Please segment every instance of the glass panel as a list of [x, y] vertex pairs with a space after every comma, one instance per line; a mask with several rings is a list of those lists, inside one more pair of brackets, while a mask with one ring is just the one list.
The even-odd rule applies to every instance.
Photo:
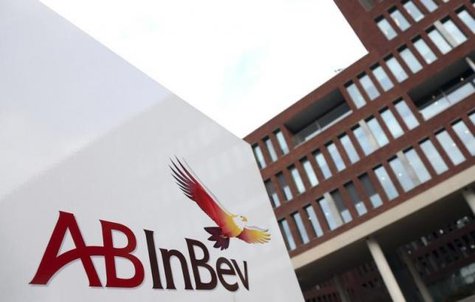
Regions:
[[420, 144], [420, 146], [422, 150], [436, 172], [437, 174], [441, 174], [446, 171], [448, 170], [448, 168], [445, 162], [433, 144], [430, 140], [426, 140]]
[[413, 129], [419, 125], [419, 123], [404, 100], [400, 100], [399, 102], [395, 103], [395, 107], [403, 121], [404, 121], [409, 130]]
[[464, 9], [463, 9], [457, 13], [458, 16], [461, 20], [472, 32], [473, 33], [475, 33], [475, 19]]
[[285, 240], [287, 244], [287, 248], [290, 250], [294, 250], [296, 247], [296, 245], [294, 239], [287, 221], [284, 219], [279, 221], [279, 225], [282, 233], [283, 233]]
[[272, 203], [273, 207], [277, 207], [280, 206], [280, 201], [278, 195], [272, 182], [273, 181], [268, 180], [265, 182], [265, 186], [269, 197]]
[[445, 54], [451, 51], [452, 47], [444, 38], [441, 34], [437, 29], [434, 28], [428, 31], [428, 35], [431, 40], [435, 44], [442, 54]]
[[392, 57], [386, 59], [386, 63], [392, 74], [394, 75], [398, 82], [401, 82], [407, 79], [409, 77], [408, 76], [396, 58]]
[[432, 12], [437, 9], [437, 4], [432, 0], [420, 0], [421, 2], [426, 8], [429, 12]]
[[475, 155], [475, 139], [473, 135], [470, 131], [469, 129], [463, 121], [459, 121], [452, 126], [457, 135], [472, 156]]
[[431, 179], [431, 177], [425, 166], [417, 153], [414, 149], [410, 149], [406, 151], [405, 150], [404, 154], [407, 159], [409, 163], [412, 167], [420, 182], [423, 183]]
[[325, 218], [326, 219], [330, 230], [333, 230], [337, 228], [342, 225], [342, 221], [340, 217], [335, 216], [335, 208], [332, 209], [332, 206], [329, 201], [324, 198], [321, 198], [318, 202], [324, 214]]
[[352, 201], [355, 206], [357, 212], [359, 216], [361, 216], [367, 213], [367, 209], [365, 205], [362, 200], [358, 196], [356, 188], [352, 182], [350, 182], [344, 185], [345, 189], [348, 193], [349, 194]]
[[365, 155], [369, 155], [370, 154], [376, 149], [374, 145], [371, 142], [369, 138], [362, 128], [359, 125], [358, 127], [353, 129], [353, 132], [357, 141], [358, 141]]
[[277, 160], [277, 155], [273, 146], [272, 141], [268, 138], [267, 138], [263, 140], [268, 150], [270, 157], [273, 162]]
[[380, 196], [376, 191], [368, 175], [367, 174], [364, 174], [358, 178], [361, 182], [367, 195], [368, 195], [373, 206], [373, 208], [377, 208], [383, 204], [382, 200]]
[[341, 193], [337, 190], [334, 191], [330, 193], [330, 194], [335, 203], [336, 206], [342, 218], [344, 223], [349, 223], [352, 219], [352, 217], [350, 212], [346, 207], [342, 198]]
[[346, 87], [346, 89], [350, 96], [353, 102], [357, 108], [360, 108], [366, 104], [366, 102], [359, 90], [354, 83], [352, 83]]
[[416, 73], [422, 69], [422, 66], [410, 49], [406, 48], [400, 50], [400, 54], [402, 58], [407, 65], [413, 73]]
[[425, 41], [419, 38], [420, 39], [415, 40], [414, 42], [414, 46], [416, 49], [424, 59], [428, 65], [429, 64], [430, 64], [436, 60], [437, 58], [435, 55], [426, 43]]
[[329, 153], [333, 160], [338, 171], [341, 171], [345, 169], [346, 167], [344, 162], [335, 144], [334, 143], [330, 143], [332, 144], [327, 145], [327, 148]]
[[465, 159], [465, 158], [453, 140], [448, 133], [445, 130], [435, 135], [438, 141], [442, 146], [442, 147], [454, 165], [457, 165], [466, 160]]
[[367, 119], [366, 123], [371, 131], [379, 146], [381, 147], [389, 143], [389, 141], [387, 137], [376, 118], [372, 118], [368, 120]]
[[254, 145], [253, 148], [254, 155], [258, 164], [259, 168], [261, 168], [261, 169], [266, 167], [266, 163], [265, 162], [264, 157], [260, 148], [258, 145]]
[[472, 112], [469, 116], [470, 121], [471, 119], [472, 124], [474, 124], [475, 126], [475, 111], [473, 114]]
[[287, 201], [292, 199], [293, 197], [292, 193], [289, 186], [288, 185], [283, 174], [281, 173], [277, 175], [277, 176], [282, 192], [284, 196]]
[[289, 151], [288, 146], [282, 133], [280, 130], [277, 130], [275, 133], [275, 135], [277, 139], [280, 149], [284, 155], [288, 153]]
[[341, 135], [340, 140], [341, 142], [352, 164], [356, 162], [360, 159], [349, 137], [346, 134], [342, 136]]
[[455, 41], [456, 43], [457, 44], [453, 46], [457, 46], [461, 44], [467, 40], [466, 36], [462, 33], [462, 32], [455, 24], [451, 19], [447, 19], [444, 21], [442, 21], [442, 24], [445, 29]]
[[424, 16], [417, 6], [411, 1], [407, 1], [407, 2], [403, 4], [403, 6], [410, 16], [417, 22], [422, 19], [424, 18]]
[[301, 193], [305, 192], [305, 187], [298, 171], [295, 166], [294, 166], [290, 168], [290, 173], [295, 184], [298, 192], [301, 194]]
[[407, 169], [407, 168], [398, 157], [395, 158], [389, 161], [389, 163], [404, 191], [406, 192], [414, 188], [416, 185], [411, 177], [410, 173]]
[[399, 195], [392, 181], [387, 173], [387, 172], [383, 166], [374, 169], [375, 174], [384, 190], [389, 201], [395, 198]]
[[384, 70], [381, 66], [377, 66], [377, 67], [372, 70], [372, 71], [375, 76], [377, 80], [380, 84], [384, 91], [388, 91], [389, 90], [394, 86], [392, 82]]
[[310, 205], [304, 208], [307, 214], [308, 218], [311, 222], [312, 226], [316, 236], [319, 237], [320, 237], [323, 235], [323, 231], [317, 217], [315, 212], [313, 206]]
[[308, 179], [312, 187], [317, 185], [318, 184], [318, 180], [313, 168], [309, 160], [305, 159], [301, 161], [303, 167], [306, 173]]
[[301, 217], [300, 213], [296, 212], [297, 213], [292, 214], [292, 216], [294, 220], [297, 227], [298, 232], [300, 236], [300, 238], [303, 244], [305, 244], [309, 242], [309, 238], [303, 222]]
[[382, 19], [376, 22], [378, 27], [388, 40], [394, 39], [393, 38], [397, 35], [394, 29], [393, 28], [386, 19]]
[[398, 9], [396, 9], [390, 13], [390, 15], [393, 20], [402, 32], [403, 31], [404, 31], [410, 27], [410, 25], [406, 18], [404, 17]]
[[369, 76], [365, 74], [360, 78], [359, 79], [360, 82], [366, 92], [371, 100], [373, 100], [379, 96], [380, 94], [377, 89], [373, 82], [369, 77]]
[[320, 168], [325, 179], [327, 179], [332, 176], [331, 170], [330, 170], [326, 160], [324, 156], [318, 151], [317, 151], [314, 156], [315, 156], [315, 159]]
[[391, 133], [394, 138], [398, 138], [399, 137], [403, 134], [403, 131], [399, 123], [393, 114], [389, 109], [386, 109], [380, 113], [382, 118], [384, 121], [387, 127]]

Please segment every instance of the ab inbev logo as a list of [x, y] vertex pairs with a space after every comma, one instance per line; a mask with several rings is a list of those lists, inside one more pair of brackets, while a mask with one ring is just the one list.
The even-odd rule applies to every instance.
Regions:
[[[137, 236], [128, 226], [115, 222], [100, 220], [103, 241], [102, 245], [93, 246], [86, 244], [74, 214], [60, 211], [58, 220], [46, 248], [37, 270], [30, 284], [47, 285], [55, 275], [59, 275], [61, 269], [71, 262], [80, 261], [83, 267], [91, 287], [99, 287], [103, 286], [91, 257], [100, 256], [104, 258], [106, 277], [105, 287], [132, 288], [140, 286], [145, 278], [144, 264], [148, 260], [140, 259], [134, 254], [137, 244]], [[187, 251], [188, 257], [178, 250], [161, 248], [157, 251], [154, 238], [154, 230], [144, 230], [153, 289], [176, 289], [174, 277], [182, 275], [185, 290], [208, 290], [216, 288], [219, 281], [223, 287], [230, 291], [236, 291], [242, 286], [249, 291], [249, 282], [247, 261], [240, 261], [219, 256], [214, 262], [210, 258], [210, 254], [204, 243], [194, 239], [184, 238], [187, 245]], [[243, 216], [232, 214], [224, 209], [213, 195], [185, 165], [177, 159], [177, 163], [172, 161], [172, 174], [179, 186], [186, 196], [195, 202], [217, 225], [216, 227], [206, 227], [205, 230], [211, 234], [210, 240], [215, 242], [214, 247], [223, 250], [229, 247], [230, 238], [238, 238], [248, 243], [267, 243], [270, 239], [270, 235], [267, 230], [246, 226], [247, 219]], [[117, 258], [128, 261], [133, 269], [133, 275], [129, 277], [122, 277], [118, 275], [116, 265]], [[124, 234], [127, 245], [119, 247], [114, 246], [113, 237], [113, 232], [118, 232]], [[71, 236], [74, 248], [59, 254], [67, 233]], [[181, 273], [172, 270], [171, 259], [177, 258], [181, 266]], [[231, 276], [235, 277], [235, 282], [229, 282]], [[166, 279], [162, 280], [161, 268]]]

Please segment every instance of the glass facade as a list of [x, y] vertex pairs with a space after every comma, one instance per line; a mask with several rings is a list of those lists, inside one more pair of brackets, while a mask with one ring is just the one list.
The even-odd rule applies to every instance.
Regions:
[[406, 192], [413, 189], [417, 184], [416, 184], [412, 174], [410, 173], [413, 172], [408, 169], [407, 165], [404, 165], [404, 164], [399, 157], [395, 157], [389, 161], [389, 164], [391, 168], [396, 176], [404, 191]]
[[268, 180], [265, 182], [265, 186], [269, 197], [272, 203], [273, 207], [277, 207], [280, 206], [280, 200], [273, 184], [272, 181]]
[[292, 199], [293, 197], [291, 190], [287, 183], [283, 174], [281, 173], [280, 172], [277, 176], [278, 181], [283, 194], [286, 201], [288, 201]]
[[399, 196], [398, 192], [393, 183], [386, 170], [383, 166], [381, 166], [374, 169], [374, 172], [383, 189], [389, 201]]
[[437, 9], [438, 6], [437, 5], [433, 0], [420, 0], [420, 1], [425, 7], [429, 12], [432, 12]]
[[377, 80], [385, 92], [393, 88], [395, 86], [394, 85], [390, 79], [387, 74], [381, 66], [376, 66], [372, 71]]
[[417, 177], [421, 184], [431, 179], [431, 177], [421, 159], [415, 150], [411, 148], [412, 149], [405, 150], [404, 155], [411, 166]]
[[325, 179], [327, 179], [331, 177], [332, 175], [331, 171], [325, 158], [318, 150], [314, 155], [316, 161]]
[[335, 144], [334, 143], [330, 143], [332, 144], [327, 145], [327, 149], [334, 162], [336, 167], [338, 171], [341, 171], [345, 169], [346, 167], [344, 162]]
[[373, 100], [378, 97], [379, 97], [380, 94], [373, 82], [369, 77], [368, 75], [364, 74], [359, 79], [360, 83], [370, 99]]
[[423, 58], [427, 64], [431, 64], [432, 62], [436, 61], [437, 57], [435, 55], [424, 40], [420, 38], [419, 38], [415, 40], [414, 40], [413, 44], [416, 49]]
[[390, 132], [393, 137], [393, 138], [397, 138], [403, 135], [403, 131], [399, 123], [390, 109], [385, 109], [380, 113], [381, 117], [386, 125], [387, 128]]
[[280, 130], [277, 130], [275, 133], [275, 135], [276, 137], [281, 151], [284, 155], [288, 153], [289, 151], [289, 149], [283, 134]]
[[460, 150], [455, 143], [452, 138], [448, 133], [446, 130], [443, 131], [436, 134], [436, 138], [454, 165], [457, 165], [465, 161], [465, 158]]
[[347, 155], [351, 162], [352, 164], [360, 160], [359, 156], [353, 145], [353, 144], [348, 136], [349, 135], [344, 134], [344, 135], [340, 137], [340, 141], [344, 148]]
[[376, 21], [378, 27], [388, 40], [390, 40], [396, 37], [397, 35], [396, 31], [394, 29], [386, 19], [383, 18], [377, 21]]
[[309, 237], [305, 228], [305, 226], [302, 220], [300, 213], [296, 212], [297, 213], [292, 214], [292, 218], [293, 218], [295, 223], [297, 227], [298, 232], [302, 243], [305, 244], [309, 242]]
[[429, 37], [443, 55], [451, 51], [452, 47], [445, 39], [442, 35], [436, 28], [433, 28], [428, 31], [428, 35]]
[[372, 118], [368, 120], [365, 122], [372, 133], [375, 139], [379, 146], [380, 147], [384, 146], [389, 143], [389, 141], [387, 137], [376, 118]]
[[408, 12], [407, 13], [413, 18], [413, 20], [417, 22], [424, 18], [424, 16], [420, 10], [413, 2], [414, 1], [408, 1], [403, 4], [404, 9]]
[[475, 139], [473, 135], [470, 131], [466, 124], [462, 121], [459, 121], [452, 125], [452, 127], [454, 131], [460, 139], [460, 140], [472, 156], [475, 156]]
[[355, 208], [359, 216], [361, 216], [367, 213], [367, 209], [364, 203], [360, 198], [358, 195], [356, 188], [352, 181], [348, 183], [346, 185], [345, 183], [344, 187], [350, 197]]
[[399, 53], [404, 61], [411, 71], [412, 73], [416, 73], [422, 69], [422, 66], [411, 50], [406, 47], [399, 50]]
[[364, 98], [361, 94], [359, 90], [354, 83], [352, 83], [345, 87], [351, 99], [357, 108], [359, 108], [363, 107], [366, 103], [365, 99]]
[[332, 202], [328, 200], [324, 197], [319, 200], [318, 201], [318, 205], [319, 204], [326, 220], [329, 228], [331, 230], [333, 230], [337, 228], [343, 224], [343, 222], [337, 211], [337, 210], [333, 202]]
[[359, 177], [359, 179], [362, 185], [367, 196], [369, 196], [370, 201], [372, 204], [374, 209], [382, 205], [383, 203], [381, 198], [374, 187], [373, 183], [371, 181], [370, 177], [365, 173]]
[[301, 162], [308, 179], [310, 184], [312, 187], [317, 185], [319, 183], [318, 180], [318, 179], [312, 166], [308, 159], [303, 159]]
[[287, 221], [284, 219], [283, 219], [279, 221], [279, 227], [280, 225], [281, 232], [284, 236], [285, 241], [288, 249], [291, 250], [292, 250], [296, 249], [296, 245], [294, 239]]
[[297, 190], [300, 194], [304, 192], [305, 192], [305, 188], [304, 184], [302, 180], [299, 172], [295, 166], [293, 166], [288, 170], [290, 170], [290, 174], [297, 189]]
[[410, 109], [404, 100], [400, 100], [395, 103], [395, 107], [401, 118], [405, 123], [408, 129], [412, 130], [412, 129], [416, 128], [419, 124], [419, 123]]
[[408, 76], [406, 72], [404, 70], [401, 65], [396, 58], [392, 57], [390, 57], [385, 60], [386, 64], [398, 82], [402, 82], [408, 78]]
[[448, 170], [448, 168], [445, 162], [433, 144], [431, 140], [426, 140], [420, 143], [420, 145], [421, 149], [433, 168], [437, 174], [441, 174], [446, 171]]
[[350, 212], [345, 205], [341, 194], [338, 190], [336, 190], [330, 193], [330, 194], [335, 204], [337, 209], [339, 212], [342, 219], [344, 223], [349, 223], [352, 219], [352, 217]]
[[465, 8], [456, 13], [458, 14], [457, 15], [462, 22], [470, 29], [472, 33], [475, 33], [475, 19], [469, 14]]
[[323, 235], [323, 231], [319, 221], [317, 217], [314, 209], [312, 205], [309, 205], [304, 208], [308, 218], [310, 220], [312, 227], [313, 230], [316, 237], [320, 237]]
[[261, 168], [261, 169], [266, 167], [266, 163], [261, 149], [258, 145], [254, 145], [253, 148], [254, 155], [258, 164], [259, 168]]
[[390, 16], [393, 20], [396, 25], [398, 26], [401, 31], [404, 31], [410, 27], [410, 25], [406, 18], [404, 16], [398, 9], [395, 9], [390, 12]]
[[264, 142], [266, 146], [270, 156], [272, 162], [276, 161], [277, 159], [277, 155], [275, 151], [274, 147], [270, 138], [266, 138], [265, 140], [264, 138]]
[[442, 25], [447, 32], [455, 42], [455, 43], [454, 47], [459, 45], [463, 43], [467, 40], [467, 38], [454, 22], [450, 19], [446, 19], [442, 21]]
[[371, 142], [371, 140], [368, 135], [362, 128], [361, 126], [357, 126], [357, 127], [353, 129], [353, 133], [356, 139], [360, 145], [365, 155], [368, 155], [375, 151], [376, 149], [375, 145]]

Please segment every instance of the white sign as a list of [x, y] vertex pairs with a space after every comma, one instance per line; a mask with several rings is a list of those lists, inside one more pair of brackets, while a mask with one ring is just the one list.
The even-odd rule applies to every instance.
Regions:
[[160, 85], [155, 83], [40, 4], [33, 1], [2, 1], [0, 12], [0, 37], [4, 38], [0, 50], [0, 101], [3, 118], [12, 117], [10, 111], [34, 117], [21, 129], [14, 127], [0, 129], [0, 146], [19, 149], [0, 158], [0, 167], [23, 157], [27, 166], [33, 149], [17, 147], [33, 139], [24, 133], [26, 128], [32, 133], [45, 124], [56, 124], [60, 128], [53, 141], [37, 140], [37, 149], [60, 146], [71, 137], [83, 135], [82, 128], [92, 128], [76, 148], [46, 156], [39, 164], [22, 169], [20, 164], [0, 175], [9, 185], [0, 188], [0, 296], [2, 301], [298, 301], [303, 299], [270, 204], [249, 146], [191, 107]]

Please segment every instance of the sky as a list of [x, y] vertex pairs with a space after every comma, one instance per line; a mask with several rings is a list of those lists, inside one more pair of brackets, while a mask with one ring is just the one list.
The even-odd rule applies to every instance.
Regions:
[[243, 0], [239, 1], [213, 0], [192, 1], [188, 0], [45, 0], [41, 1], [155, 80], [238, 136], [243, 137], [306, 95], [346, 67], [364, 55], [366, 51], [332, 0]]

